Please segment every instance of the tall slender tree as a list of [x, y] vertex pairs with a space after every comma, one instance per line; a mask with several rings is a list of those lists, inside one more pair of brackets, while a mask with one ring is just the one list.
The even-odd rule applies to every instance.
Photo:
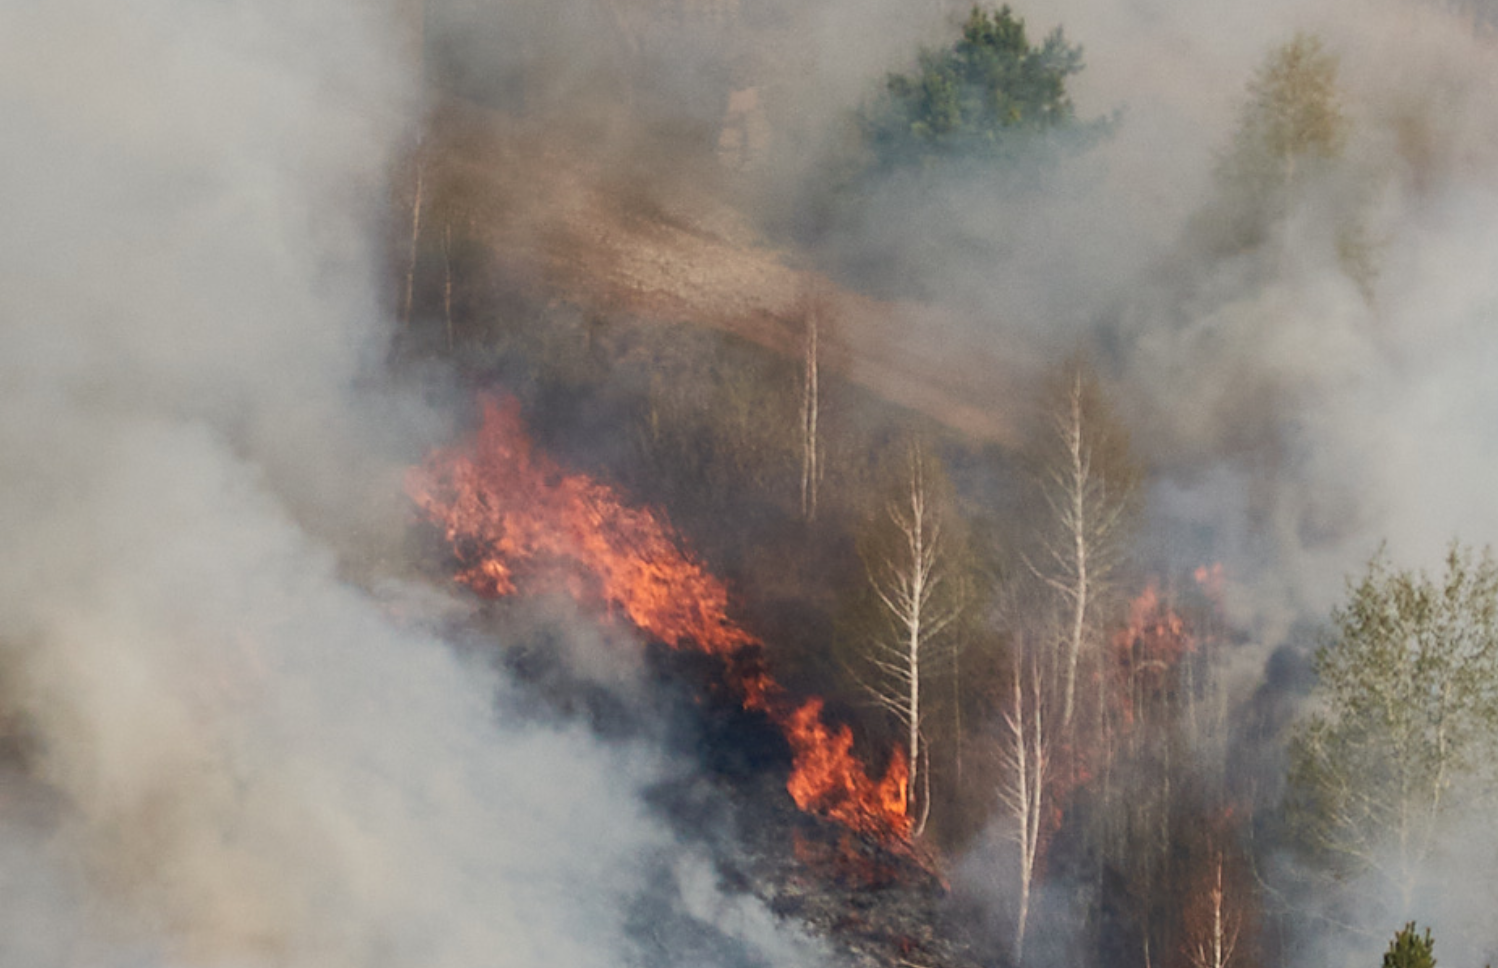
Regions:
[[1229, 886], [1224, 879], [1224, 858], [1220, 851], [1215, 854], [1204, 891], [1187, 903], [1195, 909], [1197, 923], [1188, 923], [1187, 958], [1192, 968], [1230, 968], [1235, 962], [1242, 929], [1242, 916], [1229, 894]]
[[1010, 822], [1009, 836], [1017, 848], [1016, 878], [1018, 894], [1012, 951], [1015, 964], [1022, 964], [1033, 889], [1042, 845], [1042, 830], [1049, 805], [1050, 759], [1049, 712], [1045, 698], [1046, 690], [1039, 656], [1022, 641], [1015, 644], [1010, 707], [1003, 713], [1004, 759], [1005, 772], [1000, 785], [1000, 803]]
[[953, 529], [944, 473], [935, 458], [922, 445], [909, 446], [896, 493], [886, 504], [864, 548], [869, 586], [879, 617], [863, 647], [861, 682], [874, 701], [894, 715], [903, 727], [910, 774], [907, 805], [917, 834], [923, 829], [930, 807], [926, 771], [929, 766], [923, 729], [929, 711], [927, 699], [940, 660], [952, 654], [942, 644], [962, 614], [968, 598], [962, 571], [960, 542]]
[[[1218, 162], [1219, 197], [1202, 227], [1210, 226], [1207, 245], [1233, 252], [1261, 244], [1271, 237], [1271, 229], [1293, 211], [1309, 186], [1319, 185], [1336, 257], [1344, 271], [1369, 299], [1376, 274], [1376, 249], [1366, 226], [1365, 210], [1372, 186], [1367, 183], [1368, 174], [1346, 164], [1342, 158], [1353, 126], [1343, 107], [1338, 78], [1338, 60], [1315, 35], [1301, 33], [1271, 51], [1249, 82], [1234, 140]], [[1326, 174], [1335, 173], [1338, 187], [1331, 189]]]
[[1055, 668], [1061, 683], [1060, 728], [1069, 733], [1075, 716], [1078, 670], [1087, 653], [1100, 645], [1102, 608], [1120, 561], [1139, 474], [1128, 454], [1127, 435], [1111, 414], [1095, 375], [1082, 359], [1072, 359], [1058, 372], [1049, 389], [1044, 408], [1048, 418], [1036, 450], [1035, 467], [1044, 513], [1037, 517], [1038, 532], [1026, 564], [1047, 592], [1054, 625], [1053, 638], [1059, 658]]
[[805, 300], [803, 345], [802, 398], [800, 417], [801, 461], [801, 510], [804, 520], [810, 522], [816, 517], [818, 490], [822, 474], [819, 422], [821, 398], [819, 384], [820, 356], [819, 337], [824, 306], [818, 293], [814, 287]]

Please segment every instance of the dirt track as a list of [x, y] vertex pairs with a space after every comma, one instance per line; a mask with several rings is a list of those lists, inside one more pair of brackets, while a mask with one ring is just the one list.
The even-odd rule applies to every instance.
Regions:
[[445, 209], [462, 217], [464, 232], [494, 254], [507, 275], [545, 298], [662, 321], [711, 326], [789, 355], [800, 355], [807, 312], [817, 310], [823, 364], [894, 402], [923, 412], [977, 440], [1014, 444], [1017, 432], [1011, 418], [1017, 375], [998, 361], [951, 353], [932, 335], [955, 332], [958, 321], [927, 305], [876, 301], [842, 288], [823, 275], [790, 267], [786, 255], [764, 245], [740, 215], [708, 192], [687, 187], [641, 191], [593, 148], [464, 102], [448, 101], [436, 111], [423, 155], [427, 198], [445, 196]]

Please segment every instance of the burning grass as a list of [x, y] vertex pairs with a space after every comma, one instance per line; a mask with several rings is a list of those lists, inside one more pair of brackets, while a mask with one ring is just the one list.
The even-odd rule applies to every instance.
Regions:
[[407, 491], [424, 515], [443, 530], [460, 567], [454, 578], [482, 595], [494, 597], [560, 587], [579, 600], [624, 618], [651, 637], [676, 649], [693, 649], [722, 658], [745, 709], [765, 714], [782, 731], [792, 751], [792, 770], [786, 789], [801, 810], [838, 821], [849, 829], [891, 845], [908, 841], [911, 825], [907, 810], [908, 765], [896, 749], [882, 778], [875, 780], [853, 753], [851, 728], [824, 723], [820, 697], [797, 702], [774, 680], [758, 656], [763, 644], [731, 618], [728, 588], [694, 556], [660, 511], [627, 503], [614, 489], [585, 475], [569, 473], [529, 441], [515, 400], [482, 399], [482, 423], [470, 441], [434, 452], [408, 476]]

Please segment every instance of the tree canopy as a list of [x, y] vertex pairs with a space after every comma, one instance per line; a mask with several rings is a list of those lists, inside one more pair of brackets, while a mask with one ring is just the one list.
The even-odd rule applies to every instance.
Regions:
[[[1315, 35], [1302, 33], [1270, 51], [1248, 83], [1233, 139], [1218, 161], [1216, 173], [1220, 196], [1213, 213], [1219, 249], [1236, 250], [1262, 243], [1273, 226], [1291, 212], [1310, 185], [1339, 168], [1351, 125], [1342, 107], [1338, 78], [1338, 60]], [[1357, 206], [1336, 208], [1338, 255], [1349, 274], [1366, 289], [1375, 273]]]
[[1191, 244], [1216, 258], [1258, 250], [1271, 259], [1283, 259], [1284, 228], [1299, 218], [1301, 230], [1290, 235], [1325, 248], [1367, 301], [1374, 300], [1379, 244], [1368, 227], [1378, 174], [1346, 148], [1356, 128], [1344, 107], [1337, 56], [1315, 34], [1299, 33], [1270, 50], [1248, 81], [1232, 139], [1220, 149], [1215, 168], [1216, 192], [1194, 223]]
[[1328, 161], [1340, 155], [1346, 140], [1348, 122], [1341, 108], [1337, 82], [1338, 62], [1316, 36], [1302, 33], [1272, 51], [1248, 84], [1248, 94], [1231, 154], [1224, 160], [1225, 176], [1244, 180], [1261, 192], [1291, 183], [1306, 160]]
[[1067, 42], [1059, 26], [1036, 46], [1028, 40], [1023, 20], [1006, 5], [994, 11], [974, 6], [952, 48], [921, 51], [914, 74], [890, 74], [883, 97], [864, 117], [865, 131], [881, 165], [898, 166], [946, 157], [973, 156], [990, 158], [1012, 156], [1037, 134], [1076, 125], [1076, 113], [1066, 87], [1067, 79], [1082, 69], [1082, 48]]
[[1292, 742], [1291, 805], [1307, 841], [1337, 869], [1378, 873], [1410, 899], [1420, 866], [1432, 856], [1441, 821], [1487, 793], [1498, 715], [1498, 566], [1491, 557], [1452, 546], [1438, 580], [1417, 571], [1394, 569], [1381, 554], [1351, 591], [1347, 604], [1332, 613], [1333, 632], [1316, 656], [1318, 711], [1307, 719]]

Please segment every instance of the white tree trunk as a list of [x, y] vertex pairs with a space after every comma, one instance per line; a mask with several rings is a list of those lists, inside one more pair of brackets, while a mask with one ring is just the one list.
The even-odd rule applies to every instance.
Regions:
[[[922, 728], [926, 716], [924, 694], [928, 677], [929, 653], [961, 612], [962, 602], [947, 573], [948, 553], [939, 515], [933, 505], [922, 454], [912, 448], [908, 475], [899, 498], [888, 505], [885, 512], [895, 540], [886, 558], [870, 563], [870, 584], [889, 622], [890, 636], [871, 641], [868, 659], [876, 674], [873, 681], [863, 683], [875, 700], [899, 719], [905, 729], [905, 749], [908, 760], [907, 814], [913, 818], [913, 834], [921, 834], [927, 814], [925, 771], [929, 769]], [[936, 598], [939, 591], [946, 592], [945, 601]]]
[[1017, 877], [1018, 897], [1013, 951], [1015, 964], [1022, 965], [1032, 889], [1038, 857], [1046, 786], [1048, 781], [1048, 753], [1041, 676], [1033, 654], [1025, 657], [1024, 650], [1017, 650], [1013, 679], [1012, 706], [1004, 715], [1009, 744], [1006, 754], [1008, 772], [1000, 797], [1013, 822], [1011, 837], [1018, 849]]
[[923, 642], [922, 612], [927, 598], [926, 585], [930, 575], [923, 563], [927, 560], [925, 545], [925, 496], [923, 482], [914, 474], [912, 480], [908, 535], [912, 560], [917, 566], [911, 569], [909, 580], [910, 594], [905, 616], [906, 634], [906, 659], [908, 674], [906, 706], [907, 710], [907, 746], [910, 768], [910, 781], [908, 789], [909, 814], [914, 815], [919, 767], [921, 712], [921, 654]]
[[413, 306], [414, 288], [423, 203], [424, 173], [423, 153], [422, 146], [418, 143], [415, 158], [415, 176], [412, 207], [411, 231], [404, 293], [402, 302], [401, 319], [402, 324], [410, 325]]
[[1223, 875], [1223, 861], [1220, 853], [1216, 859], [1213, 884], [1208, 893], [1208, 923], [1189, 953], [1193, 968], [1228, 968], [1235, 952], [1240, 930], [1239, 919], [1231, 914], [1227, 909]]
[[1080, 376], [1073, 383], [1066, 425], [1064, 429], [1069, 460], [1070, 489], [1066, 519], [1072, 540], [1074, 561], [1074, 580], [1071, 591], [1072, 615], [1068, 639], [1062, 719], [1062, 730], [1069, 730], [1073, 717], [1077, 672], [1085, 633], [1089, 595], [1087, 515], [1087, 482], [1090, 476], [1089, 459], [1083, 445]]
[[1128, 499], [1128, 483], [1107, 480], [1096, 463], [1094, 450], [1099, 437], [1110, 436], [1105, 417], [1090, 413], [1090, 385], [1081, 366], [1071, 372], [1051, 414], [1054, 434], [1043, 467], [1044, 498], [1049, 513], [1040, 542], [1038, 560], [1025, 559], [1030, 570], [1050, 591], [1052, 604], [1048, 610], [1055, 625], [1053, 642], [1058, 655], [1056, 671], [1060, 689], [1059, 727], [1065, 735], [1072, 730], [1077, 708], [1077, 685], [1082, 666], [1098, 638], [1095, 614], [1116, 562], [1118, 533]]
[[806, 330], [805, 335], [801, 421], [802, 444], [801, 510], [804, 519], [809, 522], [814, 519], [817, 505], [817, 492], [820, 475], [818, 427], [819, 409], [819, 367], [818, 348], [819, 326], [819, 306], [813, 297], [808, 303], [805, 322]]

